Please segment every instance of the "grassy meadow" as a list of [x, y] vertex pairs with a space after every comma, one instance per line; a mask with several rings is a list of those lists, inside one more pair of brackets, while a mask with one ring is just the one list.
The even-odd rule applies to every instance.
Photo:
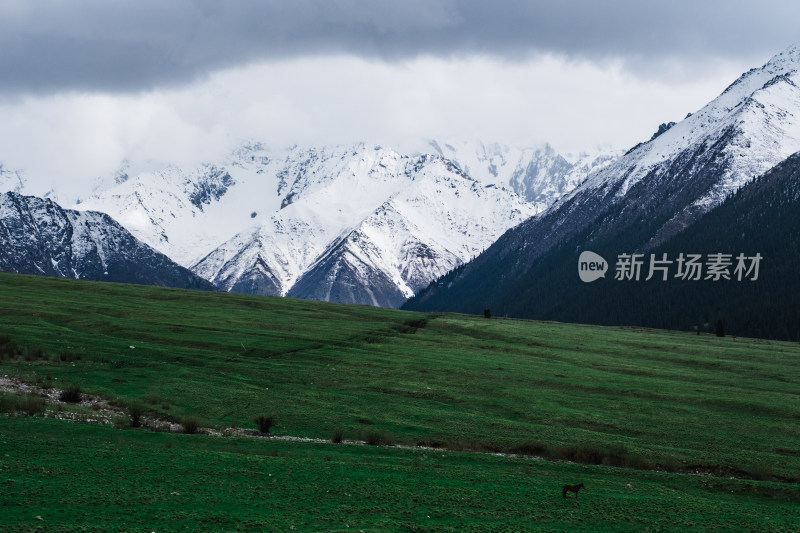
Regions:
[[[63, 420], [65, 412], [91, 418], [90, 409], [78, 405], [0, 415], [0, 521], [11, 531], [213, 530], [460, 531], [506, 530], [677, 531], [696, 529], [796, 531], [800, 518], [800, 344], [629, 328], [615, 328], [401, 311], [296, 300], [1, 274], [0, 282], [0, 377], [7, 376], [47, 389], [77, 387], [124, 410], [142, 409], [145, 416], [175, 421], [193, 417], [205, 428], [256, 428], [255, 417], [273, 416], [272, 434], [323, 439], [329, 442], [294, 442], [273, 439], [180, 434]], [[578, 499], [563, 500], [561, 485], [585, 482]], [[345, 439], [397, 445], [393, 447], [330, 443], [334, 431]]]

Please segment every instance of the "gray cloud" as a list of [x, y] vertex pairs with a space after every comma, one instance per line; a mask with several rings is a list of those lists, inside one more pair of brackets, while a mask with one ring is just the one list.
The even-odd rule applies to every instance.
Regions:
[[194, 81], [216, 70], [263, 60], [279, 60], [314, 55], [348, 54], [390, 62], [425, 55], [444, 57], [485, 54], [512, 61], [546, 52], [576, 59], [602, 60], [610, 57], [622, 58], [629, 69], [649, 76], [671, 61], [691, 66], [693, 62], [733, 58], [759, 64], [800, 37], [795, 25], [800, 11], [795, 0], [706, 0], [649, 1], [643, 0], [547, 0], [531, 1], [509, 0], [398, 0], [271, 0], [134, 0], [114, 3], [107, 0], [43, 1], [5, 0], [0, 6], [0, 92], [7, 94], [43, 94], [73, 90], [135, 92]]

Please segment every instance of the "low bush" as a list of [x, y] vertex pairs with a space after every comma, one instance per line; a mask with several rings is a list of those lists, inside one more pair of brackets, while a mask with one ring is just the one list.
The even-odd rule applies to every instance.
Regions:
[[377, 445], [390, 446], [394, 444], [394, 440], [390, 433], [384, 430], [372, 428], [361, 433], [361, 439], [368, 445]]
[[0, 396], [0, 413], [6, 413], [11, 414], [22, 413], [28, 416], [33, 416], [44, 413], [46, 405], [45, 399], [40, 396], [33, 394], [4, 394]]
[[144, 406], [138, 403], [132, 403], [128, 408], [128, 412], [130, 419], [130, 427], [136, 428], [141, 427], [142, 420], [141, 420], [144, 413]]
[[151, 392], [148, 395], [143, 398], [145, 402], [151, 405], [155, 405], [163, 402], [161, 398], [157, 393]]
[[421, 329], [427, 326], [427, 319], [422, 319], [412, 320], [408, 320], [404, 322], [402, 326], [400, 326], [400, 333], [416, 333], [418, 329]]
[[40, 396], [29, 394], [25, 394], [20, 400], [19, 405], [22, 412], [29, 416], [33, 416], [44, 413], [46, 405], [45, 399]]
[[80, 386], [69, 386], [60, 393], [59, 398], [60, 401], [68, 403], [79, 403], [82, 399], [82, 395]]
[[69, 348], [63, 348], [59, 354], [59, 360], [62, 362], [72, 362], [80, 360], [81, 356]]
[[190, 416], [182, 419], [180, 423], [183, 429], [183, 432], [187, 434], [193, 434], [198, 432], [199, 426], [199, 422], [197, 418], [192, 416]]
[[343, 440], [343, 431], [341, 428], [337, 427], [332, 432], [331, 437], [331, 441], [334, 443], [341, 443]]
[[267, 416], [261, 415], [254, 420], [261, 434], [269, 434], [271, 428], [274, 422], [274, 418], [271, 416]]
[[502, 448], [492, 444], [470, 439], [455, 439], [457, 440], [438, 441], [434, 441], [438, 446], [448, 450], [455, 451], [481, 452], [484, 453], [515, 453], [511, 450]]
[[0, 394], [0, 413], [4, 413], [13, 414], [16, 412], [16, 402], [14, 397], [9, 395]]
[[37, 346], [35, 347], [26, 347], [24, 351], [24, 355], [25, 361], [31, 362], [39, 360], [47, 357], [46, 353], [42, 347]]
[[774, 475], [772, 468], [768, 464], [764, 463], [757, 463], [748, 468], [748, 473], [752, 479], [763, 481], [769, 481], [773, 479]]
[[551, 449], [546, 449], [544, 454], [547, 458], [565, 460], [580, 463], [639, 469], [656, 469], [656, 464], [650, 461], [630, 453], [621, 445], [604, 446], [585, 444], [575, 446], [558, 447]]
[[531, 456], [540, 456], [544, 454], [546, 450], [546, 448], [543, 444], [526, 441], [522, 443], [511, 448], [511, 452], [518, 455]]
[[0, 361], [2, 361], [5, 357], [14, 358], [17, 354], [19, 350], [18, 346], [12, 341], [10, 336], [6, 334], [0, 334]]
[[5, 357], [13, 358], [20, 354], [20, 349], [18, 345], [14, 342], [6, 335], [2, 335], [0, 338], [0, 361]]

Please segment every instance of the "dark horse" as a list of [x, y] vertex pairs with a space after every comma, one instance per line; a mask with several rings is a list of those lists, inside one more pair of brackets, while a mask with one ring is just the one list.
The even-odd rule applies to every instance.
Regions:
[[568, 491], [573, 492], [575, 493], [575, 497], [577, 498], [579, 489], [584, 488], [584, 485], [585, 484], [581, 483], [577, 485], [564, 485], [563, 487], [562, 494], [563, 498], [567, 498], [567, 493]]

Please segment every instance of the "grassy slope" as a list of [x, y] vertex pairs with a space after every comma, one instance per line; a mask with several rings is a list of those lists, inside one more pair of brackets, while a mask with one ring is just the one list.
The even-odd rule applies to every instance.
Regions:
[[[37, 418], [10, 418], [0, 423], [0, 503], [3, 531], [179, 531], [287, 531], [293, 526], [299, 531], [682, 531], [698, 530], [797, 531], [797, 488], [783, 484], [610, 468], [480, 454], [198, 436], [115, 429], [109, 427]], [[580, 480], [586, 484], [578, 499], [562, 499], [560, 488], [565, 481]]]
[[[204, 425], [253, 427], [252, 419], [262, 413], [276, 416], [273, 432], [327, 438], [334, 427], [342, 427], [347, 439], [370, 427], [388, 431], [397, 442], [441, 441], [477, 449], [508, 449], [525, 442], [549, 447], [584, 445], [589, 449], [616, 448], [650, 463], [712, 466], [798, 479], [800, 470], [800, 408], [797, 384], [800, 380], [800, 346], [788, 343], [691, 335], [681, 333], [493, 319], [456, 315], [424, 315], [400, 311], [302, 301], [0, 274], [0, 330], [21, 345], [42, 345], [51, 357], [29, 361], [21, 357], [0, 361], [0, 372], [60, 386], [71, 383], [122, 402], [145, 400], [149, 409], [176, 418], [189, 414], [199, 416]], [[82, 355], [79, 361], [61, 363], [56, 355], [64, 348]], [[368, 452], [406, 462], [416, 452]], [[308, 445], [307, 457], [319, 462], [319, 454], [340, 453]], [[622, 474], [601, 467], [593, 481]], [[444, 482], [445, 472], [432, 470], [432, 483]], [[376, 474], [367, 466], [351, 475], [368, 477]], [[507, 512], [528, 516], [515, 502]], [[174, 436], [136, 436], [140, 439], [191, 438]], [[537, 468], [555, 471], [563, 466], [547, 463]], [[463, 475], [483, 475], [479, 467]], [[797, 497], [795, 485], [783, 485], [791, 492]], [[360, 451], [347, 460], [360, 462]]]

